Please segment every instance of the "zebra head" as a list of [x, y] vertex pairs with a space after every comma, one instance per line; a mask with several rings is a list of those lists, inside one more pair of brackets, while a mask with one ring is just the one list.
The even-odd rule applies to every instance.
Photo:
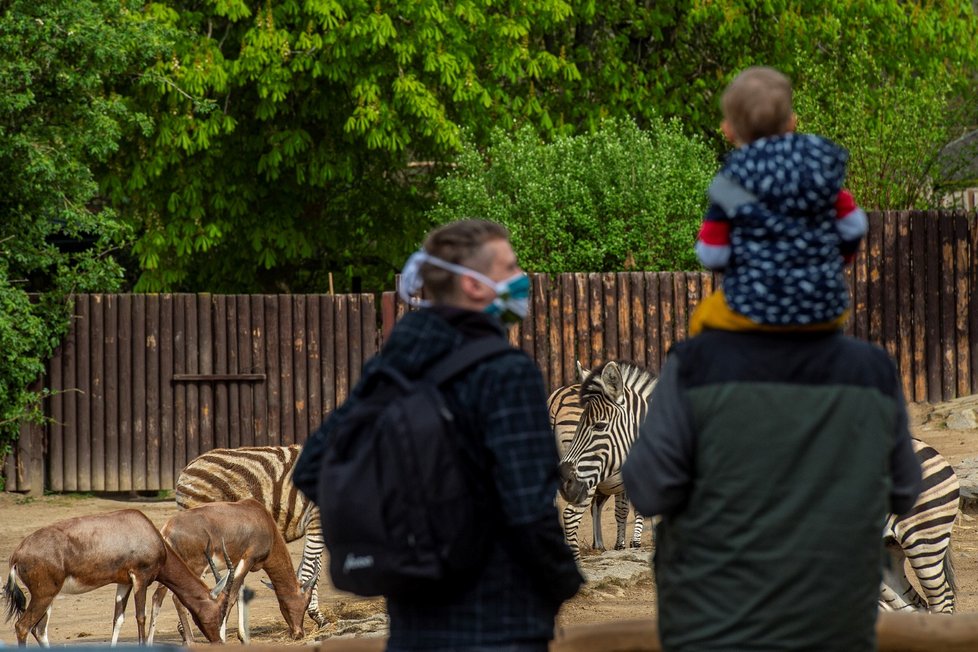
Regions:
[[585, 503], [597, 485], [619, 471], [645, 417], [651, 392], [657, 380], [651, 373], [634, 365], [610, 361], [586, 374], [581, 383], [580, 395], [581, 415], [572, 440], [560, 463], [560, 492], [568, 502], [578, 505]]

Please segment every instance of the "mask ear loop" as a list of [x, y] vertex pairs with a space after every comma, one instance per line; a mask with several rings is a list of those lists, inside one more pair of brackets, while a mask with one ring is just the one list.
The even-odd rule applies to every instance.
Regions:
[[421, 307], [431, 306], [431, 302], [416, 296], [421, 290], [423, 286], [423, 280], [420, 273], [422, 265], [430, 264], [454, 273], [471, 277], [481, 281], [490, 287], [498, 294], [497, 284], [488, 277], [481, 273], [466, 267], [452, 263], [430, 255], [423, 250], [419, 250], [410, 256], [402, 269], [398, 293], [401, 298], [410, 305]]

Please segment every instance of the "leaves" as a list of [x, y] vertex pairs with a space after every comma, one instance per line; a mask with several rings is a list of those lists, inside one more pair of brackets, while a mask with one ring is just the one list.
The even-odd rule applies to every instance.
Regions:
[[698, 267], [692, 246], [706, 203], [706, 188], [715, 170], [714, 155], [701, 140], [685, 136], [677, 123], [656, 119], [649, 130], [639, 130], [633, 121], [603, 121], [595, 133], [578, 136], [559, 136], [551, 143], [542, 143], [530, 128], [522, 128], [512, 139], [500, 129], [494, 133], [491, 146], [483, 154], [470, 145], [460, 157], [456, 171], [438, 183], [441, 201], [431, 214], [435, 222], [442, 223], [475, 214], [501, 222], [509, 228], [523, 267], [534, 272], [649, 270], [691, 269]]

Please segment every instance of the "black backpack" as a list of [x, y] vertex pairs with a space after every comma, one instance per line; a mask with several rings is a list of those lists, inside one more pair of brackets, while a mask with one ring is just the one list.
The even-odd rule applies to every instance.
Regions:
[[364, 596], [413, 597], [448, 595], [467, 586], [482, 566], [488, 549], [489, 492], [481, 446], [472, 433], [463, 432], [449, 409], [440, 387], [478, 362], [513, 349], [504, 338], [486, 337], [469, 342], [416, 379], [410, 379], [383, 362], [365, 377], [357, 403], [340, 420], [323, 444], [317, 495], [332, 581], [336, 588]]

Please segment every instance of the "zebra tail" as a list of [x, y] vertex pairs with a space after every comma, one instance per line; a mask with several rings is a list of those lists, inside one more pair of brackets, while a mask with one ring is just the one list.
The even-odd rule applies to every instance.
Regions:
[[14, 616], [19, 617], [26, 609], [26, 596], [20, 588], [17, 582], [16, 569], [15, 565], [11, 567], [5, 586], [2, 591], [3, 598], [6, 604], [5, 622], [11, 620]]
[[954, 595], [957, 596], [957, 590], [956, 577], [953, 556], [954, 558], [952, 543], [949, 539], [947, 550], [944, 559], [944, 571], [949, 585]]

